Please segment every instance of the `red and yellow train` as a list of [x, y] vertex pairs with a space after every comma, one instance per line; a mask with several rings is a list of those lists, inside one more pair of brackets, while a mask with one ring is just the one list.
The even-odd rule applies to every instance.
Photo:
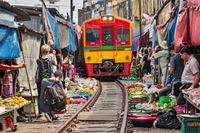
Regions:
[[120, 18], [112, 16], [102, 16], [100, 17], [95, 18], [85, 21], [83, 24], [83, 34], [82, 39], [83, 43], [82, 44], [85, 67], [87, 74], [87, 76], [97, 77], [102, 76], [127, 76], [130, 74], [130, 70], [132, 55], [132, 25], [130, 21]]

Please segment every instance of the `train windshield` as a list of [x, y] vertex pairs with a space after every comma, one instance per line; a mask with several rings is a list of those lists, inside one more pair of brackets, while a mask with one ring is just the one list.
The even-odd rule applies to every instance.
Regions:
[[100, 34], [99, 29], [95, 28], [90, 28], [86, 30], [86, 41], [89, 42], [99, 42], [100, 38], [99, 39]]
[[113, 43], [113, 27], [104, 27], [102, 28], [103, 36], [103, 44], [108, 45], [114, 44]]
[[117, 42], [129, 42], [130, 40], [130, 33], [129, 29], [122, 28], [118, 28], [120, 29], [117, 29]]

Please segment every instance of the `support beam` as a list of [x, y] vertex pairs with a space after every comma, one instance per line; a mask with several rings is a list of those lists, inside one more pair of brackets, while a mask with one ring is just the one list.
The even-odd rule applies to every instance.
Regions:
[[142, 43], [142, 38], [141, 40], [142, 34], [142, 19], [141, 6], [141, 0], [139, 0], [139, 13], [140, 21], [139, 19], [140, 27], [140, 40], [138, 48], [139, 47], [140, 47]]
[[73, 4], [73, 0], [70, 0], [70, 13], [72, 24], [73, 22], [73, 12], [74, 8]]

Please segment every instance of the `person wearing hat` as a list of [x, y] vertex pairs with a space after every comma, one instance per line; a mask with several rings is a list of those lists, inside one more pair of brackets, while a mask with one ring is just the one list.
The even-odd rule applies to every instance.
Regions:
[[157, 51], [154, 51], [152, 54], [151, 58], [154, 57], [156, 59], [158, 59], [158, 63], [161, 69], [161, 80], [163, 85], [165, 84], [165, 80], [167, 72], [167, 61], [168, 63], [167, 59], [169, 55], [169, 53], [166, 43], [166, 41], [163, 41], [160, 45], [161, 49]]

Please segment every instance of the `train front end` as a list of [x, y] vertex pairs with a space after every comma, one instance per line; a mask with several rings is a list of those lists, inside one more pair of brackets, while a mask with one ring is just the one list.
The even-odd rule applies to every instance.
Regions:
[[83, 47], [84, 57], [85, 67], [88, 76], [96, 77], [109, 76], [127, 76], [130, 74], [130, 70], [132, 55], [132, 26], [130, 21], [121, 18], [117, 18], [112, 16], [104, 16], [86, 21], [83, 25]]

